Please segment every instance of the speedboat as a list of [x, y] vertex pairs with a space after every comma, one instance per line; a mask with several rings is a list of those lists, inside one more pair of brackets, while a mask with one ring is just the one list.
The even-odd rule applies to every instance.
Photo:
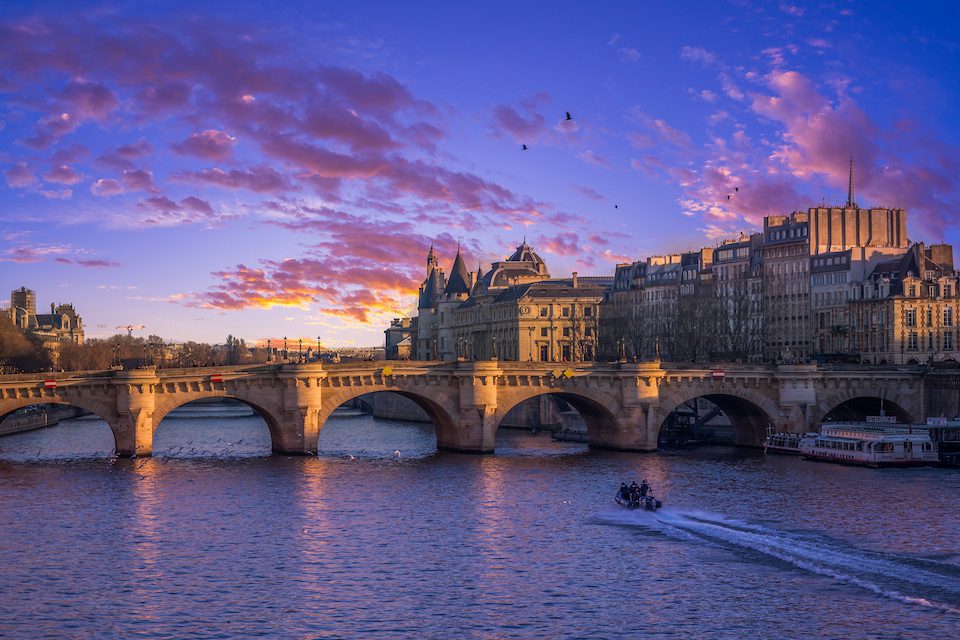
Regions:
[[643, 496], [637, 495], [625, 497], [618, 491], [615, 497], [615, 502], [619, 505], [630, 510], [641, 509], [648, 511], [655, 511], [663, 506], [663, 502], [648, 494]]

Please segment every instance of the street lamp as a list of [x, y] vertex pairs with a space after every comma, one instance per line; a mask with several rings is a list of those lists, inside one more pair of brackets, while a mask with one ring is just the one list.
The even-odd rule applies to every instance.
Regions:
[[298, 363], [303, 361], [302, 350], [302, 339], [303, 338], [299, 339], [298, 354]]
[[269, 363], [273, 361], [272, 351], [271, 346], [271, 341], [272, 340], [268, 339], [267, 344], [267, 362]]
[[287, 342], [287, 338], [286, 336], [282, 339], [284, 340], [283, 345], [283, 354], [282, 359], [283, 361], [287, 361], [288, 357]]
[[316, 361], [320, 361], [321, 338], [322, 337], [318, 336], [317, 335], [317, 346]]

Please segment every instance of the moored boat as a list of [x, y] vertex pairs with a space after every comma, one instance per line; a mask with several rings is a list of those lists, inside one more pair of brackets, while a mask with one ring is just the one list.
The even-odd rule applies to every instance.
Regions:
[[800, 447], [801, 441], [805, 438], [816, 437], [818, 434], [814, 432], [803, 434], [795, 433], [779, 432], [777, 433], [768, 433], [763, 445], [764, 452], [768, 453], [790, 455], [801, 455]]
[[919, 426], [872, 422], [843, 422], [822, 424], [819, 434], [801, 439], [800, 452], [805, 459], [874, 467], [936, 465], [939, 461], [936, 445], [931, 439], [927, 430]]

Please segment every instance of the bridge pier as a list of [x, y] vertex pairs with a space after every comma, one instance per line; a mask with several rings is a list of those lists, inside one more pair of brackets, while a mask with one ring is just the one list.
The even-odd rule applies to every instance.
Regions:
[[155, 388], [159, 381], [155, 370], [148, 369], [126, 371], [114, 378], [112, 382], [117, 388], [116, 403], [118, 422], [110, 425], [115, 437], [115, 452], [117, 456], [126, 457], [152, 456], [152, 443], [154, 434]]
[[273, 452], [286, 455], [317, 455], [319, 433], [321, 428], [320, 417], [322, 403], [321, 383], [325, 375], [321, 364], [297, 364], [295, 365], [283, 365], [277, 375], [282, 385], [282, 413], [277, 424], [270, 426]]

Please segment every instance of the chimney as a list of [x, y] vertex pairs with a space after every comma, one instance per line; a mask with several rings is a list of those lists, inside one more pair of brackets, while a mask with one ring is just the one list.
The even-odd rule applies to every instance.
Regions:
[[572, 275], [572, 285], [574, 288], [578, 287], [578, 272], [573, 272]]

